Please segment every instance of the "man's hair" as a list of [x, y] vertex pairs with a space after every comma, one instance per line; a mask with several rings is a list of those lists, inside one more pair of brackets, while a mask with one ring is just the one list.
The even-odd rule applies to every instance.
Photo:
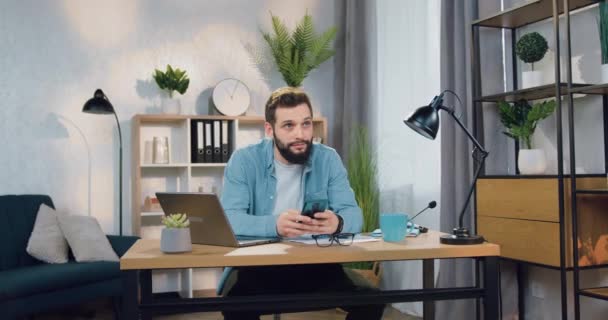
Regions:
[[297, 88], [291, 87], [284, 87], [276, 90], [272, 93], [266, 104], [265, 109], [265, 120], [270, 123], [274, 126], [276, 119], [276, 108], [290, 108], [295, 107], [305, 102], [310, 110], [311, 118], [313, 113], [311, 105], [310, 100], [306, 93], [301, 90]]

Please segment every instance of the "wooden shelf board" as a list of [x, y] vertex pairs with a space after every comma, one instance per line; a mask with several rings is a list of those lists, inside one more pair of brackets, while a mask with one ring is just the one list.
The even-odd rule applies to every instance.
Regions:
[[573, 89], [572, 92], [573, 93], [595, 94], [601, 95], [606, 94], [608, 94], [608, 84], [601, 84], [597, 85], [590, 85]]
[[188, 164], [186, 163], [170, 163], [168, 164], [142, 164], [141, 167], [142, 169], [147, 168], [184, 168], [188, 167]]
[[[548, 174], [544, 175], [483, 175], [478, 178], [480, 179], [541, 179], [554, 178], [558, 178], [558, 174]], [[593, 178], [606, 177], [606, 174], [602, 173], [596, 174], [577, 174], [576, 177], [579, 178], [584, 178], [588, 177]], [[564, 178], [569, 178], [571, 174], [563, 174]]]
[[[501, 101], [514, 102], [522, 99], [529, 100], [535, 100], [555, 97], [555, 83], [545, 85], [506, 92], [478, 97], [474, 99], [477, 102], [496, 102]], [[568, 94], [567, 83], [560, 83], [561, 89], [561, 94], [564, 95]], [[576, 83], [572, 84], [573, 88], [589, 87], [589, 84], [580, 84]]]
[[195, 168], [202, 167], [209, 167], [213, 168], [226, 167], [227, 163], [193, 163], [192, 162], [191, 167]]
[[594, 288], [582, 289], [581, 291], [581, 295], [586, 295], [584, 296], [592, 297], [605, 300], [608, 300], [608, 287], [597, 287], [599, 288]]
[[151, 211], [149, 212], [141, 212], [141, 216], [163, 216], [164, 214], [164, 212], [162, 211]]
[[[477, 20], [472, 23], [474, 26], [478, 26], [500, 28], [517, 28], [553, 17], [553, 11], [552, 0], [531, 0], [507, 10], [499, 12], [482, 19]], [[585, 7], [597, 3], [597, 0], [569, 0], [570, 10], [571, 11]], [[563, 1], [558, 1], [559, 9], [559, 13], [563, 14]]]

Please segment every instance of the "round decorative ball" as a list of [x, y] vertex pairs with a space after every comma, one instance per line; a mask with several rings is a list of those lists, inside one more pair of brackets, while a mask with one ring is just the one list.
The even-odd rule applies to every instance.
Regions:
[[523, 61], [527, 63], [534, 63], [539, 61], [543, 58], [546, 53], [548, 49], [548, 44], [545, 38], [537, 32], [533, 32], [524, 35], [517, 41], [516, 48], [516, 53], [519, 58]]

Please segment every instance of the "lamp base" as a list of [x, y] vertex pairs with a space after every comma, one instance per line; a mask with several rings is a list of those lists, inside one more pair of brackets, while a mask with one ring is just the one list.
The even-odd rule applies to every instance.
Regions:
[[470, 235], [468, 230], [465, 228], [453, 228], [453, 234], [449, 235], [445, 235], [440, 237], [440, 243], [444, 244], [457, 245], [466, 245], [479, 244], [484, 242], [485, 240], [483, 236], [477, 235]]

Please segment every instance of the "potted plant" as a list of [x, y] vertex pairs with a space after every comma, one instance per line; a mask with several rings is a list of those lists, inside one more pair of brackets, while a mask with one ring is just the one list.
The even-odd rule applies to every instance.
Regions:
[[187, 91], [190, 81], [186, 74], [186, 72], [177, 68], [173, 68], [168, 64], [165, 72], [155, 69], [153, 77], [159, 88], [165, 92], [168, 95], [161, 98], [161, 106], [163, 113], [170, 114], [179, 114], [181, 111], [181, 104], [178, 98], [174, 98], [174, 90], [183, 95]]
[[598, 25], [599, 33], [601, 48], [601, 60], [602, 64], [601, 69], [602, 83], [608, 83], [608, 4], [605, 0], [599, 1], [599, 14]]
[[177, 213], [162, 217], [162, 222], [165, 227], [162, 231], [160, 247], [161, 251], [167, 253], [174, 253], [187, 252], [192, 251], [190, 230], [189, 227], [190, 223], [186, 214], [181, 213]]
[[506, 129], [503, 133], [521, 143], [518, 158], [518, 167], [521, 174], [544, 174], [547, 167], [546, 158], [543, 149], [532, 149], [531, 138], [535, 130], [538, 123], [553, 113], [555, 109], [555, 100], [545, 101], [531, 105], [525, 100], [521, 100], [512, 104], [503, 101], [499, 102], [499, 112], [502, 123]]
[[270, 47], [274, 60], [287, 85], [293, 87], [299, 87], [310, 72], [322, 63], [332, 57], [336, 52], [330, 48], [330, 43], [335, 37], [337, 31], [335, 27], [331, 27], [320, 35], [316, 35], [313, 27], [312, 16], [307, 13], [297, 25], [295, 30], [291, 35], [282, 21], [271, 13], [271, 16], [274, 35], [267, 33], [263, 33], [263, 37]]
[[[363, 225], [362, 232], [371, 232], [378, 228], [379, 218], [379, 191], [377, 175], [377, 165], [376, 154], [371, 145], [368, 132], [365, 127], [359, 126], [354, 129], [353, 134], [351, 138], [346, 167], [350, 184], [354, 192], [356, 200], [362, 211], [363, 217]], [[357, 262], [345, 265], [352, 269], [371, 282], [377, 285], [379, 281], [379, 264], [372, 262]]]
[[516, 48], [516, 54], [523, 62], [531, 64], [531, 71], [522, 71], [522, 88], [537, 86], [542, 83], [542, 72], [534, 69], [534, 63], [540, 61], [545, 55], [548, 49], [548, 45], [545, 38], [537, 32], [533, 32], [524, 35], [517, 41]]

